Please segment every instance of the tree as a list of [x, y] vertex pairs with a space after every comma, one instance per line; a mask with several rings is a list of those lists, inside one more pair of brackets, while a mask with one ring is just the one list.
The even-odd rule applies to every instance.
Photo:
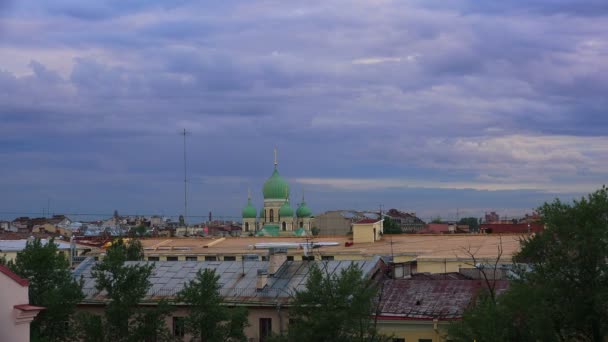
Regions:
[[57, 245], [52, 238], [46, 243], [42, 243], [39, 238], [27, 243], [25, 249], [18, 253], [14, 262], [8, 262], [9, 267], [18, 275], [29, 280], [29, 298], [32, 305], [45, 307], [46, 309], [40, 313], [31, 324], [31, 340], [36, 341], [62, 341], [69, 340], [71, 334], [69, 322], [76, 306], [84, 297], [82, 291], [82, 283], [75, 280], [72, 276], [69, 264], [63, 253], [59, 252]]
[[311, 264], [305, 290], [296, 292], [294, 300], [290, 310], [290, 320], [294, 323], [290, 325], [288, 339], [292, 341], [376, 341], [383, 338], [377, 334], [372, 316], [374, 314], [378, 291], [378, 287], [372, 280], [364, 277], [361, 270], [354, 264], [342, 270], [338, 273], [330, 274], [326, 268], [321, 269], [315, 264]]
[[96, 287], [98, 291], [105, 291], [109, 301], [106, 306], [104, 318], [84, 313], [79, 317], [80, 337], [85, 340], [102, 341], [140, 341], [145, 338], [154, 337], [159, 341], [169, 340], [170, 336], [165, 325], [157, 323], [170, 312], [170, 308], [164, 301], [151, 308], [138, 307], [151, 285], [149, 279], [154, 265], [125, 264], [126, 261], [139, 260], [143, 257], [143, 249], [138, 240], [132, 240], [129, 245], [125, 245], [122, 239], [117, 239], [107, 250], [104, 259], [93, 267], [92, 274], [97, 282]]
[[[515, 279], [506, 293], [497, 298], [493, 311], [486, 312], [487, 319], [492, 320], [499, 315], [506, 324], [499, 330], [501, 335], [510, 336], [510, 340], [527, 341], [604, 341], [608, 336], [608, 238], [608, 188], [603, 188], [570, 204], [564, 203], [557, 199], [540, 207], [539, 212], [546, 227], [545, 232], [524, 238], [521, 242], [521, 250], [514, 258], [516, 262], [524, 263], [528, 266], [519, 268]], [[484, 309], [482, 305], [475, 305], [463, 319], [461, 332], [466, 330], [470, 333], [453, 339], [457, 341], [468, 341], [481, 335], [481, 325], [469, 318]]]
[[431, 220], [431, 223], [442, 223], [442, 218], [439, 216], [436, 217]]
[[389, 217], [384, 217], [383, 227], [384, 233], [389, 234], [399, 234], [403, 233], [402, 229], [397, 221]]
[[224, 306], [222, 297], [220, 291], [219, 276], [215, 274], [215, 270], [205, 269], [203, 271], [199, 270], [195, 279], [191, 280], [178, 294], [176, 298], [176, 302], [188, 304], [190, 313], [185, 319], [185, 331], [191, 334], [194, 339], [211, 342], [218, 341], [247, 341], [244, 330], [247, 324], [247, 311], [243, 308], [234, 308], [230, 309]]

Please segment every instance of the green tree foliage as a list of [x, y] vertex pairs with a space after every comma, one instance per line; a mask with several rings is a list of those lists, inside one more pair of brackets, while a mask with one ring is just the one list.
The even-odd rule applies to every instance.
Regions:
[[373, 281], [364, 277], [361, 271], [354, 263], [337, 273], [329, 274], [324, 266], [319, 267], [312, 263], [305, 290], [297, 292], [290, 310], [290, 325], [287, 340], [294, 341], [376, 341], [383, 339], [377, 334], [372, 316], [375, 311], [375, 302], [378, 292], [378, 288]]
[[223, 305], [223, 300], [219, 291], [220, 290], [219, 277], [214, 270], [205, 269], [204, 271], [199, 270], [195, 278], [187, 284], [178, 294], [176, 300], [178, 302], [188, 304], [190, 312], [188, 317], [185, 317], [185, 331], [191, 334], [194, 340], [198, 339], [209, 342], [220, 341], [247, 341], [246, 336], [244, 334], [244, 329], [247, 325], [247, 311], [243, 308], [228, 308]]
[[[140, 240], [135, 239], [130, 241], [127, 245], [121, 248], [125, 248], [126, 261], [139, 261], [144, 260], [144, 253], [143, 246]], [[124, 245], [123, 240], [119, 239], [117, 243]]]
[[383, 227], [384, 233], [389, 234], [399, 234], [403, 233], [399, 223], [395, 220], [394, 220], [389, 217], [384, 217]]
[[475, 232], [479, 231], [479, 223], [477, 218], [473, 217], [464, 217], [466, 218], [461, 218], [458, 223], [460, 225], [468, 225], [469, 227], [469, 231], [471, 232]]
[[80, 338], [89, 341], [110, 341], [114, 342], [129, 341], [140, 341], [154, 337], [158, 341], [170, 341], [170, 335], [163, 321], [170, 311], [170, 306], [164, 302], [145, 308], [139, 306], [151, 285], [149, 278], [153, 269], [153, 265], [125, 264], [126, 261], [139, 260], [143, 257], [143, 248], [137, 240], [133, 240], [127, 245], [119, 238], [106, 252], [104, 259], [93, 267], [92, 273], [97, 282], [96, 286], [98, 291], [105, 291], [108, 299], [104, 317], [83, 313], [78, 319]]
[[[475, 338], [479, 341], [501, 341], [496, 337], [507, 336], [509, 341], [605, 341], [608, 337], [608, 237], [608, 189], [603, 188], [571, 204], [556, 200], [551, 203], [546, 203], [538, 209], [547, 228], [543, 233], [524, 238], [521, 243], [521, 250], [515, 257], [515, 261], [529, 265], [529, 271], [521, 270], [508, 291], [498, 298], [494, 308], [476, 304], [465, 316], [462, 322], [450, 330], [455, 341], [470, 341]], [[471, 317], [485, 316], [488, 321], [503, 321], [502, 327], [495, 327], [496, 335], [484, 340], [484, 325]]]
[[31, 324], [31, 340], [36, 341], [63, 341], [70, 340], [71, 328], [68, 323], [76, 305], [83, 299], [81, 282], [75, 280], [72, 276], [69, 264], [63, 253], [59, 253], [57, 244], [51, 238], [45, 245], [39, 238], [27, 243], [25, 249], [18, 253], [14, 262], [8, 262], [9, 267], [18, 275], [29, 280], [29, 296], [30, 304], [47, 308], [40, 313]]
[[442, 223], [442, 218], [439, 216], [436, 217], [431, 220], [431, 223]]

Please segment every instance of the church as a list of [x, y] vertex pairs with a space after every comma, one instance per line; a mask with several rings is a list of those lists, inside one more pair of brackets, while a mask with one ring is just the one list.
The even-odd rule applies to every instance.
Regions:
[[274, 155], [274, 170], [272, 174], [265, 182], [263, 186], [263, 195], [264, 201], [263, 206], [258, 213], [251, 200], [251, 194], [249, 194], [247, 204], [242, 211], [243, 224], [242, 228], [245, 235], [249, 232], [259, 236], [291, 236], [295, 235], [299, 236], [310, 235], [311, 231], [311, 224], [313, 219], [311, 210], [307, 206], [303, 195], [301, 202], [295, 212], [290, 203], [290, 188], [288, 183], [278, 172], [277, 152], [275, 148]]

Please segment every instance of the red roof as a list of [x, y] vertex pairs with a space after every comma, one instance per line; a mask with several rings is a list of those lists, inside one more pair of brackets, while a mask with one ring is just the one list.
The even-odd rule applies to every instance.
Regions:
[[14, 308], [23, 311], [40, 311], [45, 309], [45, 307], [36, 306], [27, 304], [21, 304], [19, 305], [14, 305]]
[[[382, 300], [380, 304], [380, 313], [383, 318], [415, 319], [424, 320], [437, 318], [446, 319], [460, 319], [465, 310], [474, 300], [482, 288], [486, 287], [484, 281], [480, 280], [448, 279], [421, 279], [393, 279], [385, 281], [384, 286]], [[496, 293], [500, 295], [508, 286], [508, 280], [496, 280]]]
[[374, 219], [366, 218], [368, 219], [363, 219], [355, 223], [356, 224], [364, 224], [375, 223], [381, 220], [377, 219]]
[[25, 287], [29, 285], [29, 281], [26, 279], [22, 278], [16, 274], [7, 267], [3, 265], [0, 265], [0, 272], [4, 274], [22, 286]]

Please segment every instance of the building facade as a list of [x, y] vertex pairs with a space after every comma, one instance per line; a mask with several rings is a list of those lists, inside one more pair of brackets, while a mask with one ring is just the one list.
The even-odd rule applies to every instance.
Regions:
[[40, 311], [45, 309], [42, 307], [34, 306], [29, 304], [29, 297], [28, 290], [29, 284], [28, 280], [20, 277], [4, 266], [0, 265], [0, 301], [0, 341], [16, 341], [25, 342], [30, 341], [30, 324]]

